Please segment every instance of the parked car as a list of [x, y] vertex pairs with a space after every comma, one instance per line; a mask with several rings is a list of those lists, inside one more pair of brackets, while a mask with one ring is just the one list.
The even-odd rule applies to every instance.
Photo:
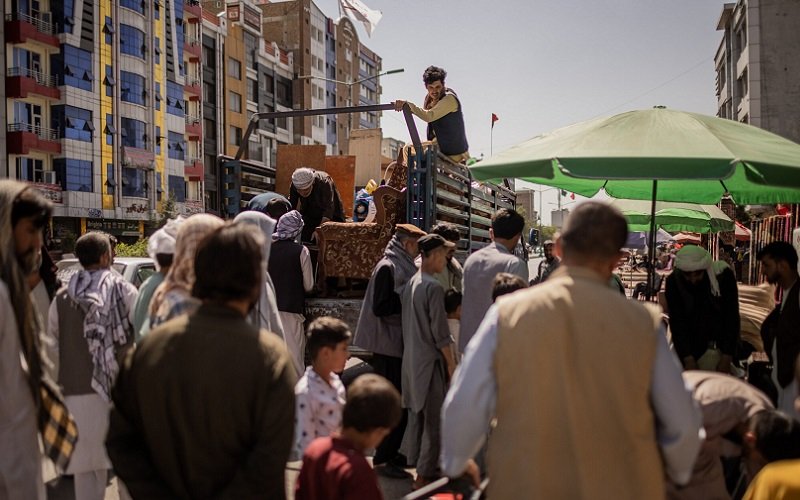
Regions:
[[[126, 280], [138, 288], [146, 279], [156, 272], [155, 262], [150, 258], [130, 257], [117, 257], [112, 265], [113, 269], [120, 273]], [[73, 274], [81, 270], [81, 266], [77, 258], [67, 258], [55, 263], [58, 269], [57, 273], [57, 277], [62, 285], [66, 285]]]

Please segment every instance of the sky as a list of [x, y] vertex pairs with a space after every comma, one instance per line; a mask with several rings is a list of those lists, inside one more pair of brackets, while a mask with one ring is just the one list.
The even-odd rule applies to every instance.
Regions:
[[[709, 0], [559, 0], [362, 0], [370, 9], [382, 11], [383, 16], [370, 38], [359, 22], [355, 23], [362, 43], [383, 57], [383, 71], [404, 67], [405, 72], [381, 77], [383, 104], [401, 98], [421, 105], [425, 91], [421, 76], [428, 65], [442, 66], [448, 73], [446, 84], [456, 91], [462, 104], [471, 156], [487, 158], [538, 134], [581, 121], [659, 105], [674, 109], [714, 115], [716, 111], [714, 56], [723, 34], [715, 30], [724, 2]], [[410, 140], [400, 113], [386, 111], [381, 120], [384, 137]], [[544, 223], [548, 224], [558, 193], [552, 189], [543, 195]], [[339, 18], [338, 0], [313, 0], [328, 17]], [[492, 136], [491, 113], [498, 115]], [[424, 123], [417, 121], [418, 130], [424, 133]], [[569, 209], [569, 197], [563, 201]]]

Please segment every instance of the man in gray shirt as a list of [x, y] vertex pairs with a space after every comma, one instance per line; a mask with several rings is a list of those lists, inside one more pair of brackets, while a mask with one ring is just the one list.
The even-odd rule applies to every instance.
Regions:
[[528, 265], [512, 253], [520, 238], [525, 224], [524, 218], [514, 210], [504, 208], [497, 211], [493, 217], [490, 232], [492, 243], [469, 256], [465, 262], [463, 274], [463, 292], [462, 311], [458, 351], [464, 352], [469, 341], [475, 333], [484, 316], [492, 303], [491, 293], [493, 280], [498, 273], [504, 272], [519, 275], [527, 284], [528, 280]]

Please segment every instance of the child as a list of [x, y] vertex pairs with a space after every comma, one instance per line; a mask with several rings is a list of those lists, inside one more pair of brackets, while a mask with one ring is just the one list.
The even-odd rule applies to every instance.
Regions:
[[364, 457], [364, 451], [377, 447], [397, 424], [401, 418], [400, 395], [392, 384], [382, 377], [372, 374], [366, 374], [357, 378], [348, 389], [347, 401], [343, 413], [342, 432], [337, 435], [317, 439], [309, 445], [305, 452], [295, 491], [295, 500], [318, 499], [339, 499], [382, 500], [383, 496], [379, 487], [376, 474]]
[[497, 273], [493, 281], [492, 288], [492, 301], [496, 302], [497, 298], [503, 295], [509, 294], [523, 288], [527, 288], [528, 284], [523, 279], [516, 275], [502, 272], [501, 273]]
[[[454, 289], [449, 289], [445, 294], [445, 311], [447, 315], [447, 319], [450, 332], [454, 340], [454, 346], [459, 345], [459, 336], [462, 298], [462, 294], [458, 291]], [[454, 349], [455, 362], [458, 363], [460, 359], [459, 353]]]
[[349, 355], [348, 349], [351, 333], [348, 327], [343, 321], [330, 317], [319, 317], [308, 326], [308, 348], [311, 359], [311, 364], [295, 386], [296, 405], [294, 458], [299, 459], [310, 442], [319, 437], [326, 437], [338, 429], [341, 423], [342, 409], [345, 402], [345, 388], [337, 374], [343, 371]]

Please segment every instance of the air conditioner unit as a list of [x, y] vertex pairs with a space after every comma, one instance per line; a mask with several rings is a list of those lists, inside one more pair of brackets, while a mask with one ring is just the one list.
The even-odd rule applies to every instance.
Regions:
[[57, 175], [55, 171], [45, 171], [44, 173], [43, 171], [44, 177], [44, 182], [48, 184], [57, 184]]

